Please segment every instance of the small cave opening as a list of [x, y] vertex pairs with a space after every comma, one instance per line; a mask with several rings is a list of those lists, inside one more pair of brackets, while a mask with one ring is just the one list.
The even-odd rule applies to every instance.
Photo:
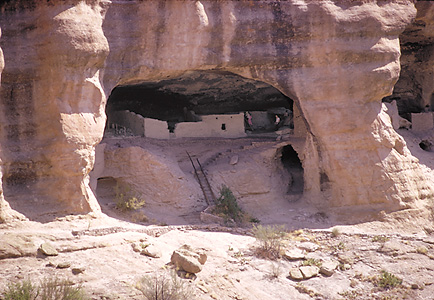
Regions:
[[304, 170], [300, 159], [297, 153], [291, 145], [287, 145], [282, 148], [281, 157], [281, 161], [284, 167], [288, 172], [290, 176], [288, 184], [287, 194], [291, 194], [294, 195], [298, 194], [302, 194], [304, 190]]
[[[160, 134], [165, 131], [162, 138], [184, 137], [181, 128], [181, 123], [190, 123], [189, 132], [196, 131], [205, 131], [206, 126], [214, 128], [208, 132], [219, 132], [223, 134], [234, 135], [234, 129], [241, 133], [257, 133], [270, 132], [285, 128], [289, 130], [293, 127], [293, 100], [272, 86], [264, 82], [245, 78], [230, 72], [213, 70], [206, 71], [189, 71], [178, 77], [151, 82], [147, 81], [133, 82], [129, 84], [116, 86], [112, 91], [108, 99], [106, 108], [107, 120], [106, 132], [117, 134], [149, 136], [150, 131], [159, 128]], [[195, 128], [191, 123], [201, 121], [202, 128]]]
[[[101, 206], [102, 212], [107, 213], [111, 211], [107, 208], [114, 208], [115, 204], [112, 199], [116, 199], [116, 195], [114, 187], [118, 184], [118, 182], [115, 178], [111, 177], [101, 177], [97, 179], [96, 191], [95, 189], [95, 191], [98, 196], [98, 200]], [[111, 205], [112, 207], [109, 206]]]
[[433, 144], [433, 143], [428, 140], [422, 140], [419, 144], [419, 146], [422, 150], [430, 152], [434, 149]]

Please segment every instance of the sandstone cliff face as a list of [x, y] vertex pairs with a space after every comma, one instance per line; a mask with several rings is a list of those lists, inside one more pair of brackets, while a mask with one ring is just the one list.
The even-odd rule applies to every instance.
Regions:
[[[304, 118], [308, 130], [307, 145], [303, 163], [310, 168], [306, 179], [307, 195], [315, 205], [327, 207], [359, 205], [381, 209], [398, 209], [418, 200], [433, 196], [433, 191], [414, 157], [409, 153], [403, 140], [393, 129], [382, 110], [381, 99], [390, 94], [399, 74], [399, 35], [417, 14], [411, 0], [350, 1], [346, 0], [322, 1], [127, 1], [108, 2], [95, 0], [48, 4], [41, 3], [32, 8], [14, 10], [5, 5], [0, 20], [3, 36], [1, 41], [6, 63], [2, 77], [1, 98], [1, 136], [4, 192], [12, 208], [27, 214], [30, 203], [40, 209], [40, 213], [61, 212], [65, 213], [98, 211], [98, 205], [88, 186], [88, 173], [92, 169], [94, 147], [102, 137], [105, 119], [104, 112], [105, 100], [115, 86], [140, 80], [152, 81], [179, 75], [188, 70], [220, 69], [272, 84], [295, 101]], [[331, 197], [323, 198], [320, 178], [327, 178], [331, 189]]]
[[124, 185], [129, 187], [140, 195], [142, 199], [146, 201], [146, 212], [150, 218], [149, 214], [160, 215], [168, 215], [172, 211], [177, 211], [178, 215], [191, 213], [192, 209], [196, 204], [196, 200], [201, 193], [200, 188], [195, 184], [195, 180], [188, 180], [174, 159], [169, 159], [161, 153], [151, 151], [137, 146], [122, 148], [106, 146], [104, 150], [105, 162], [104, 170], [98, 176], [106, 178], [110, 177], [116, 180], [120, 187]]
[[1, 19], [1, 26], [3, 30], [2, 44], [5, 60], [5, 68], [2, 75], [1, 98], [1, 128], [4, 196], [14, 209], [28, 215], [54, 213], [71, 213], [97, 211], [98, 205], [86, 182], [87, 175], [92, 167], [93, 148], [101, 139], [105, 122], [104, 109], [105, 97], [99, 81], [99, 73], [108, 50], [107, 42], [101, 29], [102, 20], [101, 9], [97, 2], [90, 4], [76, 1], [77, 3], [59, 3], [50, 5], [43, 2], [32, 8], [3, 11]]
[[400, 41], [402, 54], [401, 61], [402, 68], [400, 77], [391, 96], [386, 98], [386, 101], [396, 100], [399, 108], [400, 114], [409, 119], [412, 112], [416, 113], [426, 110], [434, 111], [434, 3], [430, 1], [420, 1], [416, 3], [417, 15], [415, 19], [400, 36]]

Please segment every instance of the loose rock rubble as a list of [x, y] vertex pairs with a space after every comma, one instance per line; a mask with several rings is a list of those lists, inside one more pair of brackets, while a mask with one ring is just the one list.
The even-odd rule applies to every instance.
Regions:
[[[328, 230], [322, 231], [300, 230], [287, 232], [282, 242], [282, 257], [273, 261], [257, 257], [255, 250], [258, 244], [247, 228], [229, 228], [207, 225], [200, 229], [188, 227], [155, 228], [155, 232], [163, 232], [158, 236], [144, 233], [144, 227], [125, 228], [113, 232], [101, 229], [99, 235], [70, 235], [49, 229], [38, 228], [39, 234], [32, 234], [30, 227], [27, 233], [16, 233], [6, 232], [0, 235], [0, 246], [5, 250], [6, 240], [9, 246], [15, 235], [20, 242], [25, 235], [27, 243], [20, 243], [23, 248], [15, 247], [16, 258], [4, 258], [0, 260], [0, 290], [11, 282], [17, 282], [28, 277], [38, 281], [45, 277], [55, 276], [70, 278], [77, 283], [81, 283], [88, 293], [92, 294], [92, 299], [142, 299], [133, 286], [140, 278], [163, 268], [171, 268], [192, 276], [183, 276], [182, 280], [194, 292], [196, 299], [204, 300], [217, 299], [269, 300], [290, 299], [365, 299], [429, 299], [434, 291], [434, 247], [432, 236], [425, 234], [390, 235], [343, 232], [336, 237]], [[403, 280], [401, 285], [391, 288], [383, 288], [379, 282], [384, 271]], [[59, 252], [57, 256], [40, 255], [39, 246], [46, 243]]]

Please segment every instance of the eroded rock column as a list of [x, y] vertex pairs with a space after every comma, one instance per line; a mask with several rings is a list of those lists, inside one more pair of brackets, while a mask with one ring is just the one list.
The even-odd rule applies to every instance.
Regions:
[[[404, 140], [393, 130], [388, 117], [382, 109], [381, 99], [392, 92], [392, 88], [399, 76], [400, 66], [399, 62], [400, 50], [398, 36], [415, 16], [416, 11], [412, 4], [404, 1], [391, 1], [379, 4], [374, 2], [354, 5], [336, 2], [312, 4], [310, 12], [306, 17], [307, 29], [310, 39], [305, 46], [306, 64], [297, 70], [297, 76], [289, 80], [294, 88], [300, 106], [309, 125], [311, 134], [317, 139], [322, 159], [319, 167], [323, 169], [331, 183], [332, 195], [325, 204], [332, 206], [356, 206], [369, 208], [394, 209], [409, 207], [409, 203], [433, 196], [433, 190], [418, 163], [408, 150]], [[311, 12], [318, 11], [318, 15]]]
[[102, 32], [102, 12], [98, 2], [71, 1], [67, 4], [58, 3], [51, 5], [42, 3], [24, 8], [18, 7], [6, 6], [1, 19], [1, 25], [4, 31], [3, 47], [6, 65], [2, 78], [2, 96], [1, 100], [3, 132], [2, 142], [3, 148], [3, 182], [5, 198], [14, 209], [30, 218], [48, 217], [61, 214], [86, 213], [92, 211], [99, 211], [99, 206], [88, 185], [88, 174], [93, 166], [94, 147], [102, 138], [105, 122], [104, 106], [106, 99], [99, 80], [99, 73], [108, 51], [107, 42]]

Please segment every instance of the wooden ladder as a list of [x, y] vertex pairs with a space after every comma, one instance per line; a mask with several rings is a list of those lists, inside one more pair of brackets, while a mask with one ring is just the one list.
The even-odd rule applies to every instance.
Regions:
[[199, 168], [196, 168], [196, 167], [193, 160], [188, 152], [186, 151], [189, 158], [193, 167], [196, 177], [197, 178], [204, 195], [206, 201], [208, 205], [214, 205], [215, 203], [216, 198], [208, 179], [205, 173], [199, 160], [200, 159], [196, 159]]

